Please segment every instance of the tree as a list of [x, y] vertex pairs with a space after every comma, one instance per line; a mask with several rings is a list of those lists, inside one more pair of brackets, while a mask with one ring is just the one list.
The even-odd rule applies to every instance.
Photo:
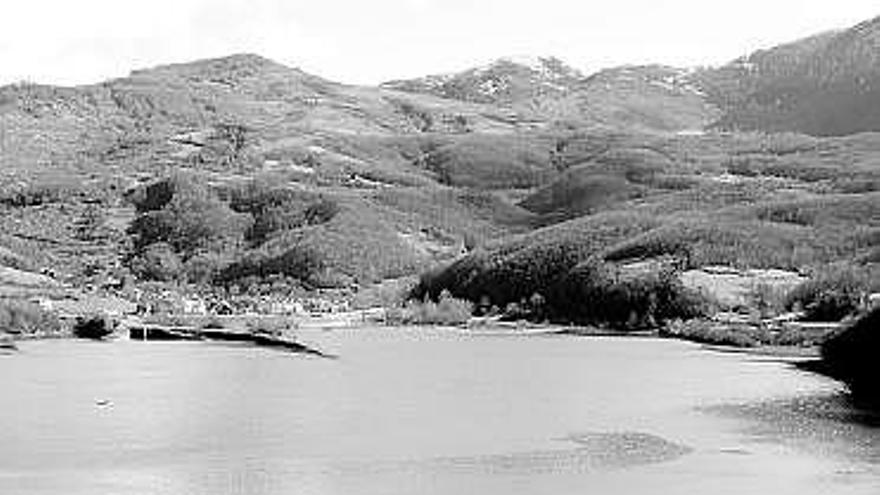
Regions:
[[171, 281], [178, 280], [182, 275], [182, 264], [180, 258], [175, 252], [172, 246], [166, 243], [159, 242], [150, 245], [145, 249], [143, 253], [134, 260], [132, 268], [134, 272], [147, 279], [163, 281]]

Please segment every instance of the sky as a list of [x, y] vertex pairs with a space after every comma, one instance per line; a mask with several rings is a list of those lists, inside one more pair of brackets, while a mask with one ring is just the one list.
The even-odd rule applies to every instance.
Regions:
[[23, 81], [65, 85], [84, 84], [127, 75], [133, 69], [240, 53], [255, 53], [327, 78], [351, 84], [375, 84], [388, 80], [461, 70], [510, 55], [553, 55], [586, 72], [624, 64], [660, 63], [677, 66], [718, 65], [750, 52], [831, 29], [844, 28], [880, 14], [878, 0], [724, 0], [542, 0], [538, 1], [492, 0], [13, 0], [3, 7], [0, 19], [0, 84]]

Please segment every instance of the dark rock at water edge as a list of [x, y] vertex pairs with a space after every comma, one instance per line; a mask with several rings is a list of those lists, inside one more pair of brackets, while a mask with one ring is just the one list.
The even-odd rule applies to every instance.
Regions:
[[73, 335], [78, 338], [97, 340], [106, 338], [114, 333], [114, 324], [112, 320], [104, 316], [87, 316], [85, 317], [78, 317], [73, 327]]
[[822, 360], [815, 365], [814, 370], [846, 383], [855, 399], [876, 406], [880, 406], [880, 366], [877, 359], [877, 354], [880, 349], [880, 308], [873, 310], [855, 322], [845, 330], [828, 339], [821, 347]]

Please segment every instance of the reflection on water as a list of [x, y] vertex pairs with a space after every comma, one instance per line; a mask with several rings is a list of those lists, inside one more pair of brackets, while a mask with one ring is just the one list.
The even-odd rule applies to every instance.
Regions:
[[875, 494], [880, 480], [876, 418], [852, 412], [835, 383], [774, 361], [704, 351], [694, 345], [675, 341], [569, 337], [469, 337], [449, 332], [362, 330], [321, 334], [319, 343], [341, 357], [332, 361], [241, 346], [192, 343], [139, 343], [32, 342], [23, 344], [21, 354], [0, 360], [0, 493], [133, 494], [429, 494], [708, 493]]

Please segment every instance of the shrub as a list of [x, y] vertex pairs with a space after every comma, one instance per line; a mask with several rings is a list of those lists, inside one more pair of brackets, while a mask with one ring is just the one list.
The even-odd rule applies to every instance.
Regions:
[[102, 315], [90, 315], [88, 316], [78, 317], [73, 327], [73, 332], [74, 336], [81, 338], [99, 340], [112, 334], [114, 330], [114, 325], [112, 321], [109, 317]]
[[390, 324], [431, 325], [460, 325], [468, 322], [473, 312], [473, 304], [466, 300], [454, 298], [448, 291], [444, 291], [436, 302], [429, 299], [409, 301], [404, 306], [390, 309], [386, 314], [386, 321]]
[[706, 344], [739, 347], [755, 347], [765, 342], [770, 337], [757, 328], [741, 326], [722, 325], [711, 321], [698, 319], [689, 321], [672, 321], [661, 330], [662, 335]]
[[806, 312], [806, 319], [812, 321], [838, 321], [858, 311], [864, 294], [871, 291], [872, 285], [876, 287], [877, 281], [873, 281], [870, 271], [864, 268], [840, 263], [827, 266], [815, 273], [812, 277], [795, 288], [788, 296], [785, 301], [785, 306], [790, 309], [799, 306]]
[[674, 270], [668, 267], [632, 275], [624, 274], [616, 267], [594, 259], [575, 267], [566, 277], [553, 287], [549, 300], [549, 311], [553, 319], [591, 324], [607, 324], [615, 327], [631, 329], [651, 327], [673, 318], [691, 318], [705, 314], [707, 310], [707, 303], [700, 295], [685, 288]]
[[502, 319], [507, 321], [526, 320], [538, 322], [545, 320], [547, 316], [547, 305], [546, 300], [540, 293], [535, 293], [528, 299], [522, 299], [519, 303], [513, 302], [509, 303], [505, 308], [503, 312]]
[[245, 328], [252, 333], [259, 333], [279, 336], [290, 330], [292, 326], [296, 326], [294, 322], [288, 318], [284, 317], [259, 317], [257, 318], [247, 318], [244, 322]]
[[134, 205], [138, 213], [160, 210], [172, 200], [177, 188], [178, 182], [186, 180], [183, 176], [173, 176], [137, 187], [126, 194], [126, 198], [130, 203]]
[[763, 345], [782, 346], [813, 346], [823, 339], [816, 336], [814, 332], [791, 328], [787, 328], [777, 331], [772, 331], [765, 327], [743, 324], [721, 323], [704, 319], [695, 319], [688, 321], [672, 321], [666, 324], [661, 330], [661, 335], [678, 338], [700, 343], [738, 347], [755, 347]]
[[785, 307], [785, 303], [788, 287], [776, 285], [765, 282], [754, 282], [749, 289], [747, 296], [749, 301], [749, 306], [759, 312], [762, 317], [770, 317], [779, 313]]
[[91, 193], [78, 179], [67, 177], [61, 177], [12, 186], [6, 185], [0, 188], [0, 204], [15, 207], [21, 207], [36, 206], [53, 203], [68, 202], [75, 198], [79, 198]]
[[772, 336], [770, 344], [778, 346], [795, 346], [806, 347], [813, 346], [822, 342], [828, 336], [819, 337], [813, 332], [790, 328], [784, 328]]
[[322, 254], [308, 246], [296, 245], [279, 253], [255, 252], [225, 267], [217, 276], [218, 280], [228, 284], [250, 277], [265, 278], [275, 275], [290, 277], [306, 282], [313, 281], [325, 267], [325, 262]]
[[182, 263], [179, 257], [174, 250], [171, 245], [163, 242], [157, 242], [146, 247], [143, 251], [141, 255], [132, 260], [131, 265], [132, 271], [139, 276], [149, 280], [166, 281], [173, 281], [181, 278]]
[[0, 303], [0, 332], [16, 334], [31, 334], [44, 332], [53, 333], [60, 331], [61, 327], [60, 322], [54, 314], [47, 312], [35, 304], [23, 301], [3, 300]]
[[259, 245], [274, 233], [328, 222], [339, 213], [340, 207], [336, 201], [315, 193], [277, 187], [254, 181], [245, 186], [224, 191], [223, 195], [228, 197], [230, 206], [234, 211], [251, 215], [254, 221], [246, 236], [249, 241]]

